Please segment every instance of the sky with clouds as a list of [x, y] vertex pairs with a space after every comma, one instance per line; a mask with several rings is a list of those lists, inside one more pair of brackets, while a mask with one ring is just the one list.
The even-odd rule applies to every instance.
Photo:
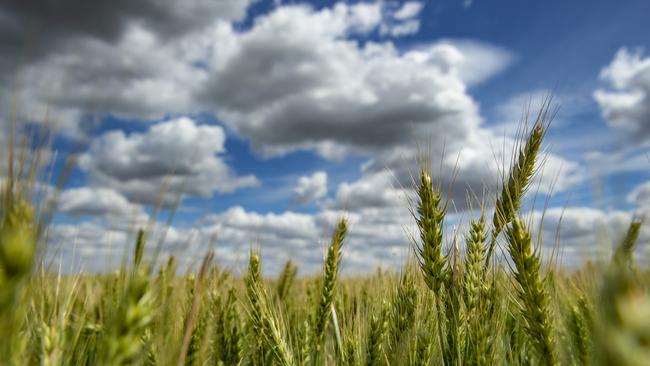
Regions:
[[[329, 232], [342, 214], [352, 222], [343, 267], [347, 273], [364, 273], [378, 266], [397, 268], [410, 255], [409, 238], [414, 227], [407, 207], [417, 158], [424, 145], [450, 201], [446, 233], [460, 235], [478, 205], [465, 192], [486, 193], [488, 210], [504, 166], [509, 164], [526, 105], [532, 116], [550, 94], [559, 109], [548, 131], [543, 163], [525, 208], [546, 249], [558, 248], [562, 265], [575, 265], [606, 252], [634, 216], [650, 212], [650, 41], [649, 4], [646, 0], [521, 2], [513, 0], [367, 1], [333, 2], [229, 0], [57, 1], [7, 0], [0, 3], [0, 103], [0, 141], [6, 146], [8, 125], [15, 115], [28, 129], [56, 128], [57, 136], [52, 146], [50, 170], [61, 171], [67, 157], [74, 153], [76, 163], [58, 197], [58, 211], [49, 229], [49, 260], [69, 270], [106, 270], [118, 265], [131, 248], [136, 228], [149, 227], [151, 252], [159, 247], [162, 258], [174, 253], [185, 266], [192, 266], [212, 246], [222, 264], [237, 271], [252, 245], [260, 245], [267, 273], [275, 273], [290, 256], [306, 274], [318, 271]], [[650, 231], [643, 233], [643, 243], [650, 241]]]

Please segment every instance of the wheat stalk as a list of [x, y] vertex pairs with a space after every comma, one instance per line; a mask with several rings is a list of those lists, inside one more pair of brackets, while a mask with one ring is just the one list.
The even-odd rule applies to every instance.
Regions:
[[507, 180], [503, 184], [502, 190], [496, 201], [496, 206], [493, 218], [493, 226], [491, 240], [486, 259], [486, 265], [490, 264], [491, 259], [497, 237], [502, 231], [515, 217], [516, 213], [521, 206], [521, 201], [536, 170], [536, 163], [549, 120], [549, 104], [547, 103], [542, 107], [523, 147], [518, 149], [518, 154], [511, 166]]
[[342, 247], [347, 231], [348, 224], [346, 219], [340, 219], [336, 227], [332, 236], [331, 242], [328, 248], [323, 270], [322, 285], [318, 305], [311, 322], [311, 329], [313, 333], [311, 337], [312, 341], [312, 347], [311, 352], [312, 362], [316, 362], [321, 352], [323, 346], [325, 330], [329, 322], [331, 315], [330, 309], [334, 295], [334, 291], [338, 274], [339, 267], [342, 255]]
[[633, 252], [639, 237], [644, 220], [636, 219], [631, 222], [625, 235], [615, 250], [613, 260], [618, 266], [633, 266]]
[[241, 327], [235, 300], [235, 288], [231, 287], [225, 300], [222, 297], [218, 292], [212, 293], [212, 307], [213, 311], [212, 320], [214, 324], [213, 349], [213, 357], [217, 362], [221, 362], [227, 365], [233, 365], [238, 364], [240, 357]]
[[366, 366], [375, 366], [383, 364], [385, 359], [384, 348], [385, 339], [388, 331], [388, 322], [389, 306], [387, 302], [383, 302], [381, 305], [379, 314], [371, 314], [367, 347], [366, 352]]
[[440, 287], [444, 281], [446, 274], [445, 266], [446, 260], [442, 253], [443, 239], [443, 223], [445, 215], [445, 209], [441, 204], [441, 199], [440, 190], [434, 187], [431, 177], [424, 168], [420, 170], [420, 178], [417, 187], [417, 201], [415, 209], [412, 212], [418, 227], [420, 235], [420, 241], [416, 245], [416, 253], [420, 267], [423, 273], [425, 282], [434, 293], [438, 293]]
[[132, 363], [140, 357], [142, 349], [141, 339], [144, 332], [152, 322], [155, 316], [154, 301], [154, 295], [148, 290], [149, 280], [145, 272], [140, 271], [131, 278], [116, 313], [108, 322], [109, 331], [104, 343], [102, 356], [103, 364], [110, 365], [124, 365]]
[[399, 344], [405, 337], [405, 333], [414, 326], [415, 319], [415, 315], [418, 298], [418, 294], [414, 282], [414, 280], [409, 270], [405, 270], [401, 277], [395, 294], [393, 297], [391, 305], [391, 317], [390, 346], [393, 356]]
[[548, 365], [553, 365], [557, 364], [556, 354], [553, 336], [553, 327], [549, 304], [549, 295], [540, 274], [540, 257], [538, 252], [533, 249], [529, 232], [519, 219], [515, 218], [506, 232], [508, 243], [508, 250], [514, 266], [513, 276], [518, 286], [518, 297], [521, 302], [521, 314], [525, 321], [525, 327], [543, 362]]
[[285, 265], [278, 282], [276, 292], [280, 300], [283, 301], [286, 299], [293, 284], [295, 280], [297, 272], [297, 267], [293, 265], [292, 261], [288, 260]]
[[261, 267], [259, 255], [251, 252], [249, 263], [249, 273], [245, 280], [250, 307], [250, 319], [252, 323], [253, 330], [258, 338], [278, 363], [284, 366], [294, 365], [293, 356], [281, 332], [280, 323], [269, 302], [268, 296], [263, 288], [261, 276]]

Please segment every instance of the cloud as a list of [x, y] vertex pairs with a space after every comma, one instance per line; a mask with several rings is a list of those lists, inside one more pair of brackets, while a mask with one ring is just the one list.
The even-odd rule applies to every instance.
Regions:
[[[586, 207], [571, 207], [563, 208], [558, 207], [549, 209], [544, 212], [544, 219], [541, 226], [543, 243], [548, 257], [556, 245], [560, 255], [560, 264], [570, 266], [578, 266], [586, 260], [596, 261], [600, 260], [609, 261], [613, 249], [625, 234], [632, 219], [632, 213], [618, 210], [607, 211]], [[637, 245], [637, 252], [643, 259], [646, 255], [647, 246], [650, 242], [650, 232], [646, 225], [643, 229]], [[537, 220], [532, 229], [538, 232], [541, 213], [537, 212], [534, 216]], [[556, 238], [560, 239], [556, 244]]]
[[[347, 217], [350, 222], [350, 230], [344, 245], [343, 272], [350, 274], [366, 273], [378, 266], [398, 268], [410, 251], [404, 228], [409, 218], [406, 208], [371, 208], [355, 213], [338, 210], [327, 210], [314, 214], [307, 214], [288, 211], [280, 213], [259, 213], [235, 206], [222, 212], [209, 215], [192, 227], [155, 227], [149, 237], [149, 243], [157, 243], [163, 230], [169, 230], [162, 248], [162, 259], [172, 254], [180, 260], [182, 270], [195, 265], [210, 247], [209, 243], [216, 239], [217, 260], [220, 264], [237, 272], [245, 270], [248, 252], [251, 247], [260, 245], [265, 275], [275, 275], [281, 271], [284, 262], [290, 258], [299, 265], [302, 274], [315, 274], [321, 270], [326, 247], [337, 219]], [[49, 227], [48, 259], [55, 264], [62, 263], [66, 271], [73, 272], [81, 267], [93, 271], [109, 270], [119, 265], [123, 259], [131, 255], [136, 226], [123, 221], [107, 224], [94, 221], [87, 221], [74, 224], [54, 224]], [[377, 227], [382, 227], [381, 236], [377, 236]]]
[[299, 178], [296, 185], [293, 190], [294, 194], [294, 200], [299, 203], [306, 204], [320, 199], [327, 195], [327, 173], [323, 171], [319, 171], [309, 176], [303, 176]]
[[[372, 175], [383, 172], [389, 172], [392, 179], [391, 185], [408, 189], [412, 186], [412, 178], [419, 173], [418, 159], [424, 156], [429, 160], [432, 177], [441, 184], [452, 208], [461, 211], [465, 210], [471, 205], [476, 206], [482, 203], [488, 205], [492, 204], [503, 175], [509, 168], [519, 142], [512, 138], [497, 135], [483, 128], [467, 131], [467, 135], [460, 146], [452, 140], [442, 139], [429, 144], [423, 143], [419, 146], [405, 146], [380, 152], [362, 166], [363, 175], [359, 180], [374, 179]], [[543, 146], [538, 163], [538, 170], [530, 184], [531, 191], [549, 195], [567, 190], [584, 180], [584, 167], [575, 162], [545, 151]], [[473, 195], [489, 198], [487, 202], [474, 202]]]
[[380, 35], [387, 35], [393, 37], [400, 37], [415, 34], [420, 30], [420, 20], [417, 18], [425, 5], [419, 1], [407, 1], [400, 7], [394, 7], [399, 4], [386, 3], [384, 11], [386, 15], [379, 29]]
[[457, 49], [463, 56], [463, 58], [458, 67], [458, 72], [461, 79], [467, 84], [471, 86], [486, 80], [504, 70], [514, 62], [515, 56], [509, 51], [501, 47], [472, 40], [465, 39], [449, 40], [438, 41], [439, 44], [449, 44]]
[[[206, 197], [260, 184], [253, 175], [240, 176], [227, 164], [224, 130], [218, 126], [201, 125], [182, 115], [204, 112], [216, 114], [230, 130], [246, 140], [260, 156], [273, 157], [299, 150], [314, 151], [329, 159], [366, 158], [357, 180], [340, 183], [333, 198], [323, 202], [321, 211], [311, 215], [293, 212], [259, 213], [236, 206], [214, 215], [194, 229], [175, 227], [165, 251], [183, 247], [184, 238], [192, 242], [188, 258], [202, 251], [215, 234], [218, 238], [218, 257], [235, 264], [257, 238], [262, 244], [266, 270], [279, 268], [290, 252], [310, 273], [321, 267], [323, 247], [337, 218], [347, 214], [352, 224], [343, 267], [361, 272], [380, 264], [397, 266], [410, 251], [404, 228], [412, 224], [404, 197], [410, 193], [410, 173], [416, 171], [417, 144], [430, 140], [433, 171], [440, 165], [444, 187], [453, 187], [452, 198], [459, 209], [466, 209], [465, 190], [495, 190], [498, 172], [495, 155], [508, 164], [515, 140], [501, 136], [485, 127], [478, 105], [467, 90], [500, 72], [512, 62], [512, 55], [498, 46], [467, 40], [447, 40], [401, 49], [392, 39], [419, 31], [422, 2], [407, 2], [402, 7], [385, 2], [350, 5], [342, 3], [317, 10], [305, 5], [284, 5], [254, 19], [249, 27], [235, 26], [232, 21], [243, 18], [248, 1], [176, 3], [152, 13], [161, 3], [149, 1], [136, 4], [119, 1], [102, 16], [92, 14], [84, 18], [84, 6], [76, 13], [63, 13], [23, 67], [23, 82], [17, 89], [24, 111], [44, 111], [47, 104], [55, 107], [57, 118], [73, 130], [90, 115], [111, 115], [124, 119], [159, 121], [143, 132], [109, 131], [89, 141], [89, 149], [80, 159], [81, 170], [88, 174], [89, 187], [69, 191], [62, 204], [70, 215], [119, 215], [143, 204], [155, 204], [161, 195], [165, 205], [172, 205], [177, 194]], [[93, 223], [81, 225], [81, 229], [56, 225], [57, 240], [64, 241], [79, 235], [77, 242], [90, 257], [96, 239], [101, 252], [124, 250], [124, 246], [107, 246], [102, 233], [120, 240], [128, 240], [126, 227], [113, 228]], [[0, 5], [11, 21], [2, 23], [7, 27], [46, 21], [43, 14], [16, 2]], [[308, 201], [321, 200], [327, 195], [327, 181], [316, 173], [297, 184], [296, 196]], [[552, 171], [562, 170], [557, 189], [568, 189], [580, 167], [553, 154], [547, 160]], [[544, 192], [551, 190], [553, 173], [544, 174]], [[17, 49], [17, 33], [0, 33], [14, 38], [5, 47]], [[10, 56], [16, 52], [1, 52], [0, 62], [11, 63]], [[379, 41], [358, 41], [369, 34], [379, 35]], [[95, 230], [93, 236], [80, 230]], [[456, 168], [456, 180], [449, 179]]]
[[120, 264], [122, 259], [131, 252], [128, 233], [120, 229], [110, 228], [103, 224], [94, 222], [78, 222], [73, 224], [52, 224], [48, 226], [47, 233], [46, 262], [56, 268], [60, 266], [64, 273], [74, 273], [81, 270], [92, 271], [106, 271], [116, 269]]
[[[364, 175], [390, 169], [402, 184], [410, 177], [417, 153], [415, 145], [430, 137], [431, 159], [436, 165], [445, 158], [443, 176], [450, 177], [459, 160], [457, 180], [445, 182], [458, 187], [456, 197], [462, 210], [467, 188], [480, 192], [484, 188], [493, 189], [498, 176], [498, 165], [494, 156], [504, 156], [504, 164], [509, 164], [509, 157], [499, 151], [510, 152], [515, 142], [512, 138], [502, 143], [503, 138], [484, 128], [478, 105], [468, 93], [468, 87], [488, 79], [512, 62], [512, 55], [502, 48], [468, 40], [447, 40], [400, 51], [390, 42], [361, 44], [349, 36], [354, 30], [350, 7], [340, 4], [333, 8], [318, 10], [305, 6], [285, 6], [258, 18], [251, 29], [230, 36], [231, 47], [211, 62], [208, 80], [199, 97], [214, 109], [228, 126], [250, 141], [254, 150], [267, 157], [282, 155], [297, 150], [312, 150], [329, 159], [342, 159], [353, 154], [370, 158], [364, 166]], [[565, 168], [557, 188], [566, 189], [574, 182], [578, 166], [552, 154], [548, 159], [554, 177], [561, 166]], [[546, 179], [543, 191], [550, 192], [553, 179]]]
[[221, 157], [225, 152], [225, 133], [220, 126], [199, 125], [189, 118], [182, 117], [153, 125], [147, 132], [126, 134], [120, 130], [108, 132], [93, 140], [87, 152], [80, 157], [79, 162], [81, 169], [89, 174], [92, 184], [113, 189], [124, 195], [132, 202], [150, 204], [156, 204], [161, 194], [163, 199], [162, 204], [167, 205], [173, 204], [178, 194], [201, 197], [209, 197], [216, 193], [230, 193], [240, 188], [256, 186], [260, 183], [253, 175], [237, 176]]
[[[268, 14], [257, 17], [250, 29], [237, 32], [229, 21], [240, 18], [248, 3], [243, 1], [217, 5], [196, 1], [185, 5], [174, 5], [154, 13], [170, 27], [197, 12], [199, 21], [169, 38], [162, 28], [142, 18], [159, 3], [132, 5], [118, 2], [106, 16], [106, 31], [94, 30], [105, 21], [72, 23], [60, 26], [72, 28], [61, 32], [62, 42], [25, 65], [17, 93], [23, 111], [44, 110], [51, 106], [57, 119], [72, 129], [88, 114], [110, 114], [122, 118], [156, 121], [166, 116], [206, 111], [216, 113], [236, 131], [251, 141], [257, 150], [268, 155], [275, 155], [298, 149], [314, 149], [330, 157], [341, 157], [358, 150], [366, 152], [376, 147], [409, 141], [434, 125], [478, 124], [477, 106], [465, 91], [466, 85], [484, 80], [504, 67], [507, 57], [502, 49], [474, 42], [428, 45], [415, 50], [399, 51], [391, 42], [359, 44], [352, 36], [378, 30], [386, 19], [414, 20], [423, 6], [417, 2], [407, 2], [400, 9], [381, 3], [338, 4], [317, 11], [305, 5], [281, 6]], [[9, 16], [45, 18], [36, 10], [13, 2], [5, 6]], [[69, 14], [52, 4], [51, 14]], [[214, 20], [202, 22], [209, 14]], [[311, 121], [306, 129], [304, 120]]]
[[[324, 251], [337, 220], [342, 217], [347, 217], [350, 223], [350, 229], [344, 245], [344, 257], [343, 270], [348, 273], [361, 273], [371, 270], [378, 265], [396, 267], [401, 261], [403, 252], [408, 252], [408, 242], [404, 234], [404, 222], [396, 220], [396, 216], [408, 219], [408, 210], [389, 208], [368, 210], [362, 214], [335, 210], [327, 210], [314, 214], [305, 214], [288, 211], [277, 214], [272, 213], [262, 214], [246, 210], [241, 207], [233, 207], [223, 212], [207, 217], [206, 224], [199, 229], [203, 237], [215, 233], [222, 244], [221, 250], [230, 253], [242, 253], [254, 243], [261, 245], [264, 266], [268, 273], [276, 274], [280, 271], [284, 262], [290, 258], [300, 265], [302, 273], [314, 274], [318, 272], [322, 266]], [[382, 227], [381, 238], [377, 234], [378, 226]], [[243, 260], [239, 265], [245, 264], [245, 254]]]
[[627, 202], [635, 205], [640, 208], [647, 210], [648, 213], [650, 213], [650, 180], [637, 186], [630, 192], [626, 198]]
[[600, 78], [609, 83], [609, 89], [599, 89], [594, 92], [594, 97], [601, 109], [603, 115], [610, 127], [618, 129], [626, 134], [634, 141], [643, 142], [650, 140], [650, 57], [643, 58], [641, 51], [631, 52], [626, 48], [622, 48], [617, 53], [611, 63], [601, 71]]
[[417, 20], [408, 20], [410, 21], [400, 22], [396, 24], [382, 24], [379, 32], [383, 35], [389, 35], [393, 37], [400, 37], [409, 35], [414, 34], [418, 32], [420, 27], [420, 22]]
[[244, 268], [249, 247], [260, 245], [262, 250], [263, 266], [265, 273], [279, 273], [284, 262], [291, 257], [295, 259], [305, 269], [312, 271], [321, 258], [321, 253], [318, 249], [320, 243], [325, 237], [318, 227], [312, 215], [286, 211], [278, 214], [272, 213], [262, 214], [246, 210], [238, 205], [221, 213], [210, 215], [199, 229], [199, 238], [204, 238], [216, 234], [219, 255], [223, 255], [239, 268]]
[[191, 91], [194, 84], [200, 82], [202, 71], [192, 66], [190, 61], [174, 55], [182, 49], [182, 43], [178, 44], [179, 49], [164, 46], [164, 42], [154, 33], [138, 25], [133, 25], [124, 30], [124, 34], [112, 44], [90, 38], [84, 38], [63, 46], [45, 57], [23, 67], [16, 97], [21, 102], [20, 111], [44, 110], [48, 107], [54, 112], [54, 121], [74, 130], [83, 116], [95, 114], [99, 115], [110, 114], [120, 118], [156, 120], [170, 114], [178, 114], [192, 109]]
[[372, 32], [382, 20], [382, 9], [380, 4], [376, 3], [358, 3], [349, 7], [348, 20], [350, 24], [350, 28], [353, 32], [366, 33]]
[[[233, 21], [242, 19], [251, 1], [245, 0], [211, 1], [207, 0], [192, 0], [180, 2], [169, 0], [146, 0], [134, 2], [127, 0], [98, 0], [90, 4], [82, 0], [47, 2], [28, 0], [7, 0], [0, 3], [0, 13], [5, 21], [1, 23], [2, 45], [14, 51], [23, 47], [29, 48], [34, 56], [39, 56], [71, 40], [84, 37], [110, 42], [120, 37], [127, 26], [136, 23], [146, 27], [169, 38], [183, 34], [194, 29], [201, 28], [219, 19]], [[38, 38], [30, 36], [37, 34]]]
[[589, 169], [589, 173], [596, 178], [601, 177], [605, 177], [617, 174], [625, 173], [646, 172], [650, 166], [648, 152], [644, 146], [633, 145], [619, 150], [607, 153], [596, 151], [592, 151], [585, 155], [586, 162]]
[[[214, 112], [235, 131], [250, 141], [257, 151], [269, 156], [282, 154], [298, 149], [312, 149], [329, 158], [341, 158], [352, 153], [374, 154], [378, 150], [412, 142], [416, 137], [448, 131], [449, 139], [462, 138], [466, 130], [475, 128], [481, 122], [477, 106], [465, 90], [469, 84], [479, 82], [500, 71], [507, 62], [504, 50], [474, 42], [435, 44], [404, 51], [399, 50], [390, 42], [361, 44], [351, 38], [355, 35], [374, 31], [396, 11], [400, 20], [411, 19], [420, 7], [414, 1], [397, 10], [378, 3], [340, 4], [317, 11], [307, 6], [281, 6], [267, 15], [257, 17], [249, 30], [237, 31], [222, 17], [206, 25], [194, 28], [169, 39], [159, 29], [125, 15], [118, 36], [105, 38], [97, 37], [83, 27], [78, 32], [90, 34], [66, 42], [24, 68], [24, 84], [17, 93], [24, 102], [20, 110], [46, 110], [46, 105], [54, 106], [55, 114], [71, 128], [88, 114], [111, 114], [121, 118], [157, 120], [165, 116], [200, 111]], [[189, 12], [199, 9], [198, 5], [184, 10]], [[485, 63], [472, 62], [479, 56]]]
[[[307, 50], [311, 45], [280, 29], [285, 24], [287, 30], [302, 26], [308, 34], [317, 33], [327, 38], [369, 33], [377, 28], [385, 16], [380, 3], [338, 4], [315, 13], [306, 6], [283, 6], [273, 11], [275, 22], [268, 26], [264, 16], [258, 17], [253, 25], [259, 35], [267, 30], [277, 32], [278, 40], [269, 44], [278, 48], [270, 54], [263, 47], [255, 51], [256, 39], [246, 42], [248, 32], [236, 33], [231, 22], [242, 17], [249, 1], [213, 2], [197, 0], [163, 7], [159, 2], [145, 1], [136, 5], [120, 1], [115, 4], [100, 2], [97, 6], [111, 8], [104, 16], [84, 14], [95, 10], [79, 4], [52, 5], [47, 10], [12, 2], [6, 5], [5, 13], [18, 24], [29, 24], [22, 19], [34, 19], [33, 23], [42, 24], [50, 17], [65, 20], [64, 25], [45, 26], [49, 31], [41, 33], [47, 38], [43, 43], [49, 47], [33, 46], [39, 53], [13, 66], [3, 67], [0, 80], [18, 87], [1, 95], [8, 100], [16, 94], [21, 111], [46, 110], [48, 106], [55, 112], [58, 122], [75, 131], [80, 119], [88, 115], [112, 115], [129, 119], [157, 120], [170, 114], [177, 115], [206, 110], [212, 112], [220, 110], [222, 106], [198, 102], [197, 91], [203, 89], [209, 73], [225, 63], [236, 65], [240, 61], [242, 71], [274, 65], [271, 82], [275, 80], [297, 93], [310, 84], [309, 79], [291, 78], [278, 62], [269, 57], [285, 52], [284, 58], [297, 62], [312, 55]], [[216, 84], [230, 87], [232, 83], [242, 82], [238, 89], [246, 88], [252, 97], [239, 94], [225, 102], [223, 108], [233, 103], [243, 106], [246, 100], [268, 99], [271, 103], [275, 93], [262, 85], [250, 87], [239, 72], [234, 76], [224, 73], [217, 75]], [[11, 55], [17, 55], [20, 41], [6, 45], [8, 49], [0, 58], [0, 63], [12, 63]], [[250, 59], [235, 59], [231, 57], [237, 50], [250, 45]], [[303, 21], [301, 15], [308, 12], [317, 18], [315, 22]], [[22, 25], [16, 32], [24, 32]], [[283, 46], [285, 37], [289, 42]]]
[[199, 40], [198, 34], [218, 32], [212, 27], [243, 19], [250, 0], [212, 1], [208, 0], [170, 1], [143, 0], [135, 2], [126, 0], [85, 2], [76, 0], [49, 2], [8, 0], [0, 5], [0, 81], [14, 87], [0, 93], [1, 100], [16, 100], [24, 119], [34, 118], [33, 112], [45, 114], [46, 109], [50, 111], [51, 118], [67, 129], [69, 133], [78, 132], [81, 117], [91, 114], [113, 114], [126, 118], [159, 119], [163, 113], [187, 113], [190, 108], [189, 92], [199, 81], [201, 71], [194, 63], [199, 61], [192, 52]]
[[217, 229], [222, 228], [223, 230], [222, 235], [228, 235], [227, 229], [234, 230], [241, 230], [249, 233], [246, 240], [251, 240], [257, 237], [270, 237], [269, 245], [273, 244], [277, 239], [309, 239], [314, 238], [318, 231], [312, 217], [306, 214], [294, 213], [290, 211], [284, 212], [280, 214], [269, 213], [265, 214], [260, 214], [253, 212], [248, 212], [240, 206], [235, 206], [220, 214], [216, 214], [209, 217], [206, 221], [215, 223]]
[[46, 263], [50, 264], [56, 269], [60, 264], [64, 273], [76, 273], [80, 271], [97, 272], [114, 270], [124, 263], [129, 263], [133, 255], [137, 231], [141, 228], [146, 229], [145, 260], [152, 261], [156, 246], [163, 237], [162, 248], [157, 264], [165, 263], [170, 255], [174, 255], [180, 266], [180, 270], [184, 271], [196, 264], [197, 260], [206, 254], [209, 248], [210, 238], [200, 242], [194, 242], [198, 237], [195, 230], [165, 226], [156, 224], [150, 225], [145, 221], [121, 220], [115, 217], [114, 220], [89, 220], [77, 222], [73, 224], [63, 223], [54, 223], [49, 225], [47, 229]]
[[[415, 234], [414, 223], [406, 207], [367, 207], [353, 212], [327, 209], [315, 214], [305, 214], [288, 211], [280, 213], [259, 213], [236, 206], [222, 212], [210, 215], [194, 228], [156, 227], [150, 237], [155, 244], [162, 230], [167, 230], [167, 238], [162, 248], [162, 262], [169, 254], [179, 258], [183, 270], [196, 265], [210, 248], [209, 244], [216, 237], [217, 260], [222, 265], [236, 272], [245, 271], [248, 249], [260, 245], [265, 275], [278, 275], [285, 261], [290, 258], [299, 265], [302, 274], [315, 274], [321, 270], [326, 246], [336, 221], [345, 216], [350, 222], [348, 235], [344, 243], [342, 267], [345, 274], [367, 273], [378, 267], [398, 269], [413, 254], [409, 235]], [[554, 251], [559, 251], [559, 264], [571, 267], [579, 266], [587, 260], [609, 260], [613, 249], [628, 228], [632, 215], [625, 211], [607, 211], [586, 207], [552, 207], [543, 212], [535, 211], [532, 216], [526, 215], [531, 221], [531, 231], [536, 241], [541, 235], [544, 259], [550, 260]], [[63, 224], [52, 225], [49, 229], [49, 241], [48, 258], [55, 263], [63, 263], [67, 271], [76, 271], [82, 264], [86, 270], [110, 270], [130, 255], [134, 240], [135, 226], [108, 226], [92, 222], [84, 222], [73, 225]], [[455, 233], [462, 244], [468, 220], [473, 214], [455, 214], [449, 211], [444, 230], [446, 247]], [[650, 231], [646, 226], [642, 232], [637, 251], [638, 259], [643, 261], [647, 256], [647, 246], [650, 241]], [[508, 255], [497, 250], [498, 255]]]
[[398, 188], [394, 187], [397, 183], [392, 175], [390, 171], [380, 171], [363, 175], [362, 178], [352, 182], [343, 182], [338, 186], [335, 198], [327, 203], [327, 207], [354, 212], [358, 212], [366, 208], [406, 207], [407, 192], [411, 190]]
[[413, 18], [419, 15], [423, 7], [422, 3], [418, 1], [406, 1], [393, 15], [394, 18], [400, 20], [404, 20]]
[[79, 187], [65, 190], [59, 195], [57, 210], [68, 215], [81, 216], [85, 215], [98, 216], [127, 216], [142, 215], [144, 212], [141, 206], [130, 203], [127, 199], [118, 192], [108, 188]]
[[355, 151], [369, 152], [413, 142], [416, 137], [445, 131], [450, 140], [463, 137], [466, 131], [479, 125], [478, 107], [466, 92], [466, 85], [459, 75], [459, 68], [463, 61], [463, 54], [451, 44], [435, 44], [404, 52], [397, 50], [392, 43], [367, 43], [363, 46], [347, 38], [350, 31], [349, 10], [342, 5], [335, 8], [316, 11], [304, 6], [284, 7], [257, 19], [253, 28], [235, 36], [231, 53], [223, 54], [218, 62], [212, 63], [209, 78], [200, 94], [202, 100], [216, 110], [221, 118], [238, 133], [248, 138], [257, 151], [270, 156], [283, 154], [296, 149], [312, 149], [330, 157], [340, 157]]
[[251, 1], [244, 0], [213, 1], [209, 0], [169, 1], [146, 0], [134, 2], [126, 0], [108, 1], [93, 1], [92, 5], [77, 0], [60, 2], [10, 1], [0, 3], [0, 82], [14, 86], [0, 92], [0, 100], [15, 100], [20, 119], [32, 122], [48, 113], [51, 121], [64, 128], [65, 133], [80, 136], [89, 129], [89, 116], [103, 117], [108, 114], [122, 118], [154, 121], [172, 115], [195, 113], [197, 106], [192, 99], [192, 92], [205, 74], [201, 66], [205, 52], [220, 51], [220, 46], [208, 45], [207, 40], [213, 40], [234, 22], [242, 20]]

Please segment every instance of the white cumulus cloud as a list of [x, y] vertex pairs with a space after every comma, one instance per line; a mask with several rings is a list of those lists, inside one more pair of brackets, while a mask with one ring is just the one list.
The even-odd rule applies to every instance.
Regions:
[[309, 176], [303, 176], [299, 178], [293, 190], [294, 196], [294, 200], [299, 203], [304, 204], [319, 200], [327, 195], [327, 173], [323, 171], [319, 171]]
[[115, 190], [108, 188], [79, 187], [65, 190], [59, 195], [57, 210], [70, 215], [117, 216], [131, 216], [144, 214], [141, 206], [129, 202], [125, 197]]
[[239, 176], [223, 160], [225, 133], [220, 126], [199, 125], [189, 118], [183, 117], [153, 125], [147, 132], [126, 134], [120, 130], [108, 132], [93, 140], [87, 152], [82, 155], [79, 161], [80, 168], [88, 173], [92, 184], [116, 190], [134, 202], [150, 204], [157, 204], [160, 196], [164, 205], [172, 204], [179, 194], [202, 197], [209, 197], [216, 193], [230, 193], [240, 188], [256, 186], [260, 183], [253, 175]]
[[611, 63], [601, 71], [600, 78], [609, 83], [610, 89], [599, 89], [594, 92], [594, 97], [601, 109], [604, 117], [612, 128], [619, 129], [638, 142], [644, 142], [650, 140], [650, 57], [643, 57], [641, 51], [632, 52], [626, 48], [622, 48], [617, 53]]

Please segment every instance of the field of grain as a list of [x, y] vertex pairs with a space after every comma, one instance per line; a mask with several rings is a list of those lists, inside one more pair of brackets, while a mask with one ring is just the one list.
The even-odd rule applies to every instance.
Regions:
[[339, 270], [349, 224], [343, 216], [333, 230], [319, 277], [296, 277], [297, 269], [290, 260], [277, 278], [263, 278], [258, 248], [251, 248], [247, 273], [242, 279], [213, 264], [213, 253], [207, 253], [198, 272], [179, 274], [173, 256], [166, 265], [154, 266], [143, 253], [148, 244], [146, 232], [141, 229], [133, 245], [132, 261], [113, 273], [65, 275], [41, 262], [46, 216], [32, 197], [34, 175], [28, 164], [9, 153], [9, 160], [24, 169], [12, 170], [2, 189], [0, 212], [0, 365], [374, 365], [646, 365], [650, 364], [650, 295], [647, 269], [634, 263], [634, 248], [643, 222], [640, 218], [630, 222], [627, 234], [616, 242], [613, 258], [572, 271], [545, 265], [537, 238], [531, 234], [521, 203], [540, 160], [538, 156], [547, 125], [546, 118], [538, 118], [523, 137], [514, 161], [503, 180], [496, 204], [471, 221], [469, 234], [446, 242], [443, 231], [447, 207], [444, 192], [432, 176], [425, 158], [414, 182], [416, 194], [410, 204], [419, 235], [412, 239], [413, 259], [397, 271], [381, 272], [361, 277], [340, 277]]

